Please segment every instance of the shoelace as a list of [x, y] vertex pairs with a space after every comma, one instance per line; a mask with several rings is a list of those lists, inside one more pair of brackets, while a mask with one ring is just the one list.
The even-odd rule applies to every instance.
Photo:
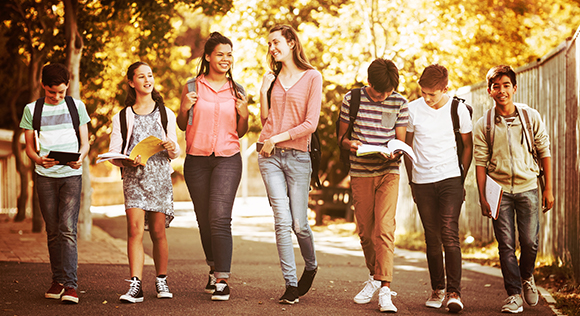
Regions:
[[164, 292], [169, 292], [169, 289], [165, 278], [162, 279], [158, 278], [156, 280], [156, 284], [157, 290], [159, 293]]
[[526, 287], [533, 291], [535, 294], [536, 290], [533, 285], [532, 282], [533, 281], [528, 280], [524, 280], [523, 283], [524, 287]]
[[517, 300], [516, 296], [512, 296], [514, 295], [510, 296], [505, 300], [506, 305], [507, 304], [515, 303]]
[[216, 285], [216, 278], [214, 274], [211, 274], [209, 275], [210, 279], [210, 285]]
[[131, 282], [129, 292], [128, 290], [127, 295], [134, 296], [135, 296], [138, 294], [140, 287], [140, 280], [130, 279], [132, 280], [124, 280], [126, 281]]
[[364, 294], [367, 295], [374, 292], [376, 290], [372, 282], [374, 281], [372, 280], [368, 280], [362, 283], [366, 286], [364, 286], [363, 291]]
[[224, 290], [227, 285], [227, 283], [217, 283], [215, 284], [216, 288], [216, 292], [220, 292]]
[[393, 291], [389, 291], [389, 293], [388, 294], [383, 292], [381, 292], [380, 291], [379, 296], [391, 295], [389, 296], [396, 297], [397, 295], [397, 293]]
[[437, 291], [433, 291], [431, 297], [431, 299], [438, 300], [442, 300], [444, 297], [444, 295], [440, 295], [441, 293]]

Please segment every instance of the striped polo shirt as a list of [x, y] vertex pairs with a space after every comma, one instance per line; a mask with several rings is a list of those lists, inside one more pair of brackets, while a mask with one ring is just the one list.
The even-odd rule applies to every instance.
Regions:
[[[358, 140], [364, 144], [385, 146], [391, 140], [396, 138], [395, 131], [395, 127], [406, 127], [408, 122], [408, 101], [402, 95], [397, 92], [393, 92], [387, 99], [381, 102], [376, 102], [371, 100], [366, 91], [366, 85], [361, 91], [361, 96], [360, 105], [357, 117], [354, 123], [351, 139]], [[350, 177], [371, 177], [380, 176], [389, 173], [399, 174], [400, 162], [386, 162], [384, 158], [373, 155], [359, 157], [351, 151], [350, 158], [351, 167], [350, 172]], [[350, 91], [344, 97], [340, 113], [340, 119], [342, 122], [349, 123], [349, 114], [351, 95]]]
[[[53, 105], [45, 103], [43, 107], [39, 134], [40, 156], [45, 156], [51, 151], [79, 152], [79, 145], [68, 108], [64, 99], [57, 105]], [[66, 165], [56, 165], [50, 168], [44, 168], [36, 163], [35, 170], [37, 174], [48, 177], [59, 178], [78, 175], [82, 175], [82, 167], [78, 169], [74, 169]], [[33, 129], [33, 115], [36, 101], [26, 105], [20, 124], [20, 128], [31, 130]], [[82, 101], [74, 99], [79, 115], [79, 121], [81, 126], [89, 122], [90, 118]]]

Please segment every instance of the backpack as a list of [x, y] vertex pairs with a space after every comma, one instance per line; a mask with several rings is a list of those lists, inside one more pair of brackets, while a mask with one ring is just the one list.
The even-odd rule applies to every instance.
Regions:
[[460, 101], [464, 104], [468, 110], [471, 118], [473, 114], [473, 109], [470, 105], [466, 104], [464, 99], [459, 98], [455, 95], [452, 100], [451, 109], [451, 114], [453, 125], [453, 127], [457, 148], [458, 161], [461, 175], [462, 183], [464, 182], [466, 175], [466, 171], [461, 163], [461, 158], [464, 150], [464, 146], [460, 131], [460, 125], [458, 113], [458, 108]]
[[[70, 96], [65, 96], [65, 101], [67, 105], [72, 122], [73, 127], [75, 131], [78, 143], [79, 151], [81, 146], [80, 129], [79, 131], [80, 122], [78, 110], [76, 106], [72, 97]], [[37, 99], [33, 115], [33, 129], [38, 132], [40, 132], [41, 120], [45, 97]]]
[[[523, 116], [522, 125], [523, 135], [526, 141], [526, 145], [534, 160], [539, 169], [539, 173], [537, 177], [539, 181], [541, 190], [543, 193], [545, 186], [544, 171], [540, 162], [535, 141], [534, 134], [532, 130], [529, 118], [529, 114], [527, 112], [526, 107], [522, 107], [514, 103], [517, 112], [521, 119]], [[495, 124], [491, 124], [493, 107], [487, 111], [484, 117], [485, 129], [485, 135], [488, 145], [488, 149], [489, 159], [491, 159], [493, 152], [493, 148], [494, 134], [492, 130]]]
[[337, 119], [336, 124], [336, 134], [338, 142], [338, 146], [340, 151], [340, 159], [346, 169], [347, 173], [350, 169], [350, 149], [342, 148], [342, 143], [345, 138], [351, 139], [351, 136], [360, 105], [361, 91], [360, 87], [355, 89], [351, 90], [351, 97], [349, 109], [349, 123], [348, 127], [346, 131], [341, 138], [339, 134], [340, 118], [340, 113]]
[[[318, 174], [320, 169], [321, 157], [321, 144], [318, 132], [318, 127], [311, 135], [310, 146], [310, 153], [312, 171], [311, 178], [311, 184], [313, 187], [318, 189], [322, 187]], [[276, 77], [270, 86], [267, 92], [268, 110], [271, 106], [271, 96], [272, 90], [277, 78], [277, 73]]]
[[[120, 126], [122, 138], [122, 144], [121, 153], [124, 153], [127, 145], [127, 126], [126, 111], [128, 107], [125, 107], [119, 112]], [[164, 104], [156, 102], [156, 107], [158, 107], [160, 113], [162, 125], [165, 133], [167, 136], [167, 122], [168, 124], [167, 113]]]

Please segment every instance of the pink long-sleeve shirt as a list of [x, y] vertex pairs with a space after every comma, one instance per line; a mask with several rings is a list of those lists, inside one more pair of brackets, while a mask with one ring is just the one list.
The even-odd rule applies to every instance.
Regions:
[[278, 143], [276, 146], [296, 149], [302, 151], [309, 151], [309, 143], [311, 134], [315, 131], [318, 124], [321, 109], [322, 87], [322, 75], [316, 70], [310, 69], [291, 87], [286, 91], [278, 79], [275, 81], [271, 96], [271, 103], [267, 118], [259, 138], [259, 143], [274, 136], [287, 131], [292, 139]]

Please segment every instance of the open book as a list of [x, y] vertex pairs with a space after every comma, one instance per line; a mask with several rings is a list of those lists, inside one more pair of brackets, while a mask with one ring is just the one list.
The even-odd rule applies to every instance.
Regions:
[[413, 162], [416, 161], [416, 157], [411, 147], [405, 143], [397, 139], [393, 139], [387, 143], [387, 147], [383, 146], [363, 144], [359, 146], [357, 152], [357, 156], [361, 156], [373, 154], [378, 154], [383, 153], [387, 155], [396, 154], [394, 153], [402, 152], [408, 156]]
[[501, 200], [503, 192], [503, 190], [500, 185], [495, 182], [489, 175], [486, 175], [485, 191], [486, 199], [490, 207], [492, 219], [497, 219], [499, 214], [499, 209], [501, 204]]
[[141, 165], [145, 166], [149, 158], [155, 154], [166, 149], [159, 144], [163, 141], [155, 136], [149, 136], [141, 141], [134, 147], [129, 156], [119, 153], [113, 153], [111, 152], [98, 155], [98, 159], [96, 162], [98, 163], [109, 160], [116, 159], [125, 159], [133, 161], [137, 156], [141, 155]]

